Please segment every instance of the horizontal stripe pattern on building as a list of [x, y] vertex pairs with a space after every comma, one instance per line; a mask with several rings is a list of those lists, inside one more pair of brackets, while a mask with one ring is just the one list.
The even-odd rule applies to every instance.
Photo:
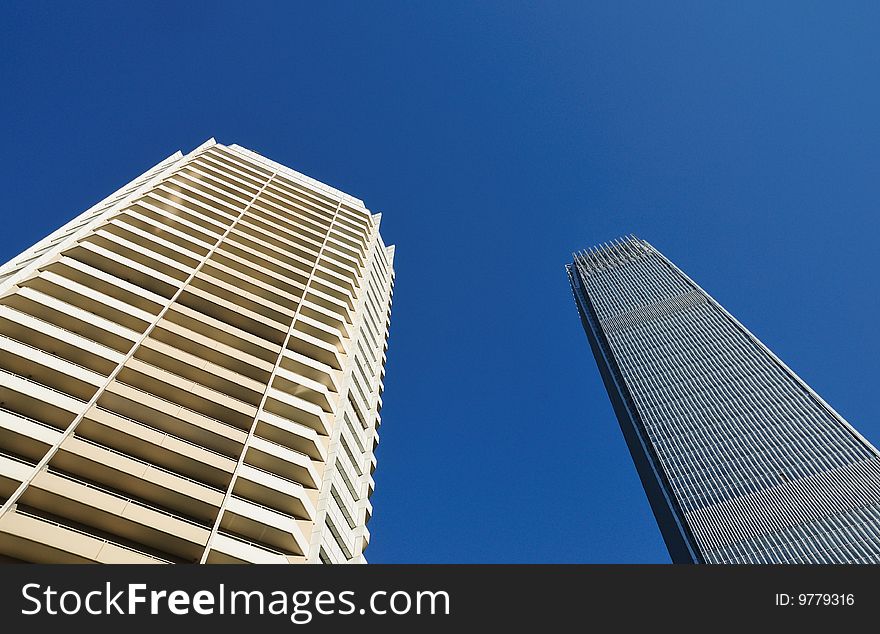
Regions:
[[386, 247], [379, 232], [380, 214], [369, 213], [362, 201], [236, 145], [225, 146], [210, 140], [189, 154], [174, 154], [0, 268], [0, 557], [5, 561], [57, 562], [248, 563], [363, 562], [370, 519], [393, 283], [393, 247]]

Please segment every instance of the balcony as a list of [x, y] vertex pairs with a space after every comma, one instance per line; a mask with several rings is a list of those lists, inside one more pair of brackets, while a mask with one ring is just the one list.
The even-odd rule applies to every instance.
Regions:
[[311, 286], [315, 289], [329, 296], [333, 297], [348, 306], [349, 310], [355, 310], [355, 297], [353, 293], [343, 289], [334, 282], [328, 280], [321, 276], [316, 275], [312, 280]]
[[240, 156], [232, 154], [220, 146], [214, 146], [199, 157], [198, 162], [214, 166], [218, 169], [233, 173], [240, 179], [258, 188], [264, 186], [272, 173], [262, 167], [243, 161]]
[[347, 346], [348, 340], [343, 337], [339, 330], [305, 314], [301, 313], [296, 321], [294, 328], [297, 332], [304, 333], [322, 341], [335, 348], [337, 352], [343, 355], [347, 353]]
[[335, 202], [328, 204], [315, 198], [312, 193], [302, 189], [289, 187], [282, 181], [283, 177], [276, 176], [275, 180], [267, 186], [261, 198], [262, 203], [269, 202], [286, 213], [307, 218], [323, 233], [329, 229], [335, 208]]
[[299, 241], [302, 245], [317, 251], [320, 247], [327, 229], [312, 222], [303, 216], [289, 209], [283, 209], [273, 205], [263, 198], [248, 210], [246, 217], [252, 223], [263, 228], [270, 227], [273, 233], [293, 241]]
[[47, 511], [81, 525], [88, 526], [159, 551], [168, 553], [188, 561], [197, 561], [201, 555], [210, 532], [208, 528], [178, 515], [151, 507], [141, 502], [50, 470], [44, 470], [37, 475], [20, 499], [21, 504]]
[[302, 254], [306, 250], [318, 253], [326, 231], [296, 212], [274, 207], [262, 198], [258, 203], [251, 207], [246, 216], [248, 220], [256, 225], [264, 228], [268, 226], [273, 228], [273, 234], [285, 238], [289, 241], [299, 245], [298, 254]]
[[212, 548], [207, 559], [207, 564], [238, 564], [242, 563], [263, 564], [287, 564], [288, 560], [284, 553], [250, 541], [221, 532], [217, 532], [212, 543]]
[[[85, 262], [64, 255], [56, 262], [50, 265], [46, 270], [94, 291], [98, 291], [127, 305], [132, 306], [151, 316], [159, 313], [166, 301], [165, 297], [131, 282], [124, 277], [119, 275], [120, 271], [113, 269], [107, 271], [95, 267]], [[167, 282], [174, 283], [170, 277]]]
[[295, 254], [288, 254], [284, 251], [271, 247], [259, 239], [234, 229], [229, 235], [224, 243], [224, 248], [229, 248], [230, 244], [255, 252], [260, 258], [286, 266], [306, 274], [310, 273], [315, 261], [315, 257], [305, 257]]
[[243, 190], [249, 192], [253, 191], [252, 196], [257, 194], [265, 183], [266, 178], [258, 173], [247, 169], [242, 166], [227, 162], [216, 153], [216, 152], [210, 151], [203, 154], [195, 161], [190, 165], [196, 165], [202, 170], [219, 175], [223, 175], [224, 178], [235, 180]]
[[223, 530], [233, 532], [253, 541], [278, 549], [285, 554], [302, 555], [308, 552], [308, 541], [296, 519], [291, 516], [232, 495], [227, 502], [220, 526]]
[[0, 335], [0, 368], [6, 371], [31, 380], [82, 400], [89, 400], [105, 380], [104, 376], [66, 360], [4, 336]]
[[359, 264], [360, 268], [365, 266], [365, 256], [364, 249], [355, 245], [352, 245], [352, 241], [343, 233], [337, 229], [338, 221], [331, 231], [328, 242], [333, 248]]
[[353, 503], [356, 504], [359, 497], [359, 485], [363, 472], [363, 467], [359, 464], [363, 454], [352, 454], [350, 447], [350, 441], [341, 436], [340, 439], [342, 443], [343, 452], [338, 452], [336, 457], [335, 468], [338, 472]]
[[370, 234], [373, 227], [371, 216], [362, 206], [355, 206], [343, 201], [340, 211], [340, 221], [344, 221], [344, 225], [359, 234]]
[[203, 314], [220, 323], [228, 324], [241, 331], [264, 340], [272, 344], [281, 344], [284, 340], [288, 326], [265, 317], [244, 307], [238, 303], [219, 297], [205, 288], [190, 285], [178, 298], [177, 305], [181, 305]]
[[367, 417], [369, 414], [369, 409], [365, 402], [365, 398], [354, 375], [353, 376], [352, 382], [354, 385], [354, 389], [349, 389], [348, 394], [348, 399], [353, 411], [361, 424], [363, 429], [368, 429], [370, 422]]
[[170, 205], [156, 204], [148, 196], [141, 199], [129, 207], [125, 216], [129, 218], [142, 219], [149, 226], [160, 226], [166, 231], [174, 231], [183, 236], [193, 245], [192, 249], [206, 254], [216, 241], [217, 235], [206, 232], [204, 227], [199, 223], [199, 219], [177, 208], [169, 210]]
[[187, 166], [176, 172], [170, 181], [174, 183], [179, 183], [186, 188], [188, 196], [200, 199], [213, 206], [218, 207], [217, 202], [222, 201], [226, 210], [233, 214], [246, 206], [252, 197], [229, 186], [228, 184], [199, 172]]
[[310, 286], [308, 294], [305, 296], [304, 301], [320, 308], [323, 308], [333, 313], [339, 318], [343, 319], [349, 325], [353, 324], [352, 316], [347, 304], [323, 292], [318, 287]]
[[264, 409], [269, 412], [273, 413], [311, 428], [323, 435], [329, 436], [332, 416], [327, 414], [318, 406], [301, 398], [288, 394], [274, 387], [270, 387]]
[[322, 437], [313, 429], [267, 411], [262, 411], [258, 420], [255, 433], [259, 436], [304, 454], [317, 461], [322, 461], [326, 459], [328, 437]]
[[313, 489], [319, 489], [321, 478], [314, 466], [310, 457], [304, 454], [290, 449], [257, 436], [253, 436], [250, 440], [245, 458], [245, 464], [251, 465]]
[[60, 439], [62, 432], [55, 428], [35, 419], [27, 417], [0, 406], [0, 448], [36, 462], [44, 456], [49, 447]]
[[[263, 302], [270, 306], [280, 313], [289, 314], [291, 318], [301, 295], [301, 289], [251, 267], [245, 267], [225, 256], [216, 257], [212, 256], [200, 272], [232, 287], [246, 292], [258, 302]], [[235, 266], [229, 266], [221, 262], [222, 258]], [[282, 321], [290, 321], [288, 318]]]
[[368, 499], [364, 499], [361, 503], [364, 508], [364, 519], [363, 523], [364, 527], [368, 524], [373, 514], [373, 509], [371, 501]]
[[181, 199], [196, 207], [205, 215], [227, 226], [231, 224], [239, 214], [246, 203], [233, 200], [221, 194], [216, 190], [198, 183], [181, 175], [176, 175], [162, 183], [161, 189], [165, 190], [176, 199]]
[[364, 265], [356, 259], [347, 254], [342, 252], [339, 247], [331, 242], [328, 242], [325, 246], [322, 257], [334, 263], [352, 269], [359, 277]]
[[[188, 288], [196, 288], [206, 292], [226, 303], [237, 306], [254, 315], [258, 315], [265, 320], [270, 320], [286, 331], [286, 325], [293, 320], [294, 310], [287, 307], [290, 302], [275, 295], [275, 299], [281, 300], [280, 304], [267, 298], [268, 293], [256, 286], [249, 284], [247, 280], [227, 275], [215, 267], [206, 266], [196, 276]], [[222, 277], [214, 275], [219, 272]]]
[[32, 278], [22, 283], [24, 287], [50, 297], [64, 304], [71, 305], [95, 316], [103, 322], [108, 322], [114, 327], [120, 327], [129, 332], [136, 332], [135, 337], [144, 332], [155, 316], [98, 291], [72, 281], [48, 271], [44, 271], [39, 277]]
[[65, 429], [83, 409], [86, 405], [81, 401], [42, 385], [7, 372], [0, 371], [0, 407], [23, 417], [32, 419], [59, 429]]
[[140, 204], [136, 203], [114, 218], [114, 222], [120, 224], [129, 230], [141, 232], [157, 237], [167, 244], [172, 244], [188, 252], [190, 256], [200, 260], [208, 253], [214, 242], [202, 233], [199, 228], [191, 223], [184, 223], [172, 217], [166, 212], [159, 212], [146, 208]]
[[288, 231], [276, 223], [260, 218], [253, 214], [247, 214], [236, 227], [241, 231], [284, 252], [296, 255], [307, 260], [315, 259], [321, 246], [321, 240], [307, 236], [304, 231]]
[[362, 243], [365, 250], [368, 246], [367, 239], [372, 233], [374, 226], [374, 222], [370, 213], [361, 205], [353, 205], [343, 201], [337, 220], [336, 228]]
[[326, 387], [330, 392], [338, 393], [342, 373], [328, 365], [312, 358], [294, 351], [289, 348], [283, 352], [280, 367], [298, 376], [305, 377]]
[[163, 261], [153, 258], [137, 249], [134, 245], [109, 234], [103, 235], [97, 233], [80, 242], [77, 246], [66, 251], [65, 255], [106, 273], [114, 275], [132, 283], [148, 291], [166, 298], [172, 297], [175, 291], [188, 276], [190, 271], [180, 269], [178, 265], [172, 261]]
[[338, 222], [334, 226], [330, 234], [332, 240], [337, 243], [340, 247], [344, 247], [344, 252], [348, 253], [350, 256], [358, 258], [362, 264], [368, 250], [368, 246], [363, 235], [359, 235], [349, 231], [345, 226]]
[[355, 529], [354, 535], [354, 539], [356, 546], [356, 550], [362, 553], [368, 548], [371, 536], [369, 529], [364, 524]]
[[0, 453], [0, 498], [9, 498], [14, 492], [30, 475], [33, 472], [34, 464], [26, 460], [19, 457], [4, 453]]
[[350, 338], [351, 334], [348, 326], [343, 318], [337, 313], [326, 309], [313, 303], [305, 303], [300, 309], [300, 314], [310, 318], [338, 331], [344, 338]]
[[45, 294], [34, 289], [24, 287], [16, 294], [5, 297], [2, 301], [5, 306], [28, 315], [41, 322], [81, 337], [113, 350], [118, 353], [128, 353], [139, 333], [88, 311]]
[[137, 351], [134, 357], [153, 366], [172, 373], [177, 376], [193, 381], [205, 387], [238, 400], [255, 406], [259, 404], [265, 387], [265, 383], [259, 382], [165, 343], [152, 338], [146, 338]]
[[160, 564], [172, 563], [165, 559], [111, 541], [49, 519], [17, 509], [8, 513], [0, 519], [0, 552], [28, 562], [53, 564], [60, 563], [108, 563]]
[[328, 413], [332, 413], [337, 395], [329, 391], [326, 386], [318, 382], [300, 375], [283, 367], [278, 367], [272, 387], [312, 403]]
[[64, 441], [51, 461], [52, 466], [89, 482], [123, 492], [147, 503], [207, 523], [212, 523], [223, 500], [224, 491], [197, 481], [78, 436], [70, 436]]
[[[137, 226], [137, 222], [128, 221], [125, 216], [115, 216], [96, 233], [100, 235], [107, 235], [112, 234], [122, 241], [136, 245], [142, 248], [142, 253], [147, 254], [154, 258], [159, 256], [165, 261], [173, 261], [179, 264], [185, 271], [190, 272], [197, 266], [207, 251], [203, 249], [191, 250], [192, 243], [160, 228], [148, 225], [146, 230]], [[170, 241], [166, 237], [175, 239]]]
[[200, 206], [180, 197], [159, 185], [156, 189], [138, 201], [139, 205], [171, 216], [188, 226], [195, 226], [200, 233], [195, 234], [202, 240], [213, 245], [226, 228], [225, 224], [212, 217], [205, 214]]
[[237, 243], [233, 240], [225, 240], [215, 253], [226, 256], [270, 272], [295, 284], [304, 286], [308, 279], [309, 268], [305, 265], [297, 262], [295, 265], [281, 262], [244, 242]]
[[256, 406], [238, 400], [162, 369], [158, 368], [136, 358], [131, 358], [117, 376], [119, 381], [148, 392], [158, 397], [240, 429], [246, 430], [250, 428], [256, 414]]
[[330, 532], [329, 541], [333, 542], [342, 556], [341, 561], [350, 561], [356, 553], [356, 545], [352, 530], [349, 527], [346, 519], [343, 515], [338, 505], [334, 501], [327, 506], [326, 525]]
[[118, 352], [58, 326], [41, 320], [7, 306], [0, 306], [0, 333], [20, 342], [46, 351], [77, 365], [106, 376], [123, 360], [124, 356]]
[[206, 448], [198, 444], [146, 424], [94, 406], [78, 425], [76, 433], [80, 436], [176, 473], [224, 490], [228, 484], [236, 465], [236, 459]]
[[287, 348], [304, 356], [318, 361], [336, 370], [342, 370], [342, 365], [340, 355], [336, 347], [305, 332], [295, 329], [290, 332], [290, 337], [287, 343]]
[[248, 464], [242, 464], [239, 468], [233, 489], [233, 494], [255, 503], [304, 520], [313, 520], [315, 515], [315, 509], [309, 493], [301, 484], [286, 479]]
[[227, 456], [238, 456], [247, 437], [247, 432], [209, 417], [128, 385], [115, 381], [107, 387], [97, 403], [100, 407], [137, 421], [149, 421], [149, 425]]
[[292, 278], [287, 269], [282, 272], [270, 267], [264, 266], [253, 258], [245, 258], [219, 247], [212, 255], [209, 261], [224, 268], [232, 274], [249, 277], [289, 298], [288, 302], [298, 303], [307, 279], [303, 274]]
[[352, 280], [358, 287], [361, 279], [360, 273], [351, 266], [337, 262], [328, 258], [323, 258], [318, 265], [322, 268], [332, 272], [344, 278]]
[[208, 162], [199, 159], [190, 163], [180, 172], [200, 182], [210, 183], [214, 188], [245, 204], [258, 195], [260, 187], [255, 185], [251, 185], [241, 180], [237, 175], [226, 170], [217, 170]]
[[[206, 314], [179, 304], [173, 304], [160, 324], [161, 328], [171, 330], [183, 338], [190, 338], [208, 348], [215, 347], [215, 341], [231, 349], [230, 356], [237, 356], [244, 352], [246, 360], [250, 361], [250, 356], [265, 362], [263, 365], [253, 364], [257, 367], [271, 372], [280, 350], [280, 343], [275, 345], [261, 338], [225, 322], [213, 318]], [[180, 328], [173, 328], [167, 323], [172, 323]]]
[[[331, 495], [334, 499], [335, 503], [345, 520], [345, 524], [349, 530], [354, 530], [358, 524], [358, 517], [360, 506], [358, 502], [353, 499], [347, 487], [337, 479], [335, 484], [331, 488]], [[342, 486], [337, 486], [337, 484], [342, 484]]]

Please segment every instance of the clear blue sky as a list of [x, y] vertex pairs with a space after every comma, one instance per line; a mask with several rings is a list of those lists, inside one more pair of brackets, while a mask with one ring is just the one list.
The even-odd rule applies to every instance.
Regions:
[[873, 3], [746, 2], [346, 3], [315, 9], [319, 3], [21, 2], [5, 2], [0, 12], [0, 130], [3, 138], [0, 261], [4, 261], [177, 149], [189, 151], [209, 137], [243, 145], [364, 199], [373, 211], [382, 211], [385, 241], [397, 244], [397, 275], [369, 560], [376, 562], [664, 562], [668, 559], [578, 321], [562, 267], [572, 251], [632, 231], [660, 248], [752, 330], [874, 443], [880, 442], [877, 247], [880, 191], [880, 5]]

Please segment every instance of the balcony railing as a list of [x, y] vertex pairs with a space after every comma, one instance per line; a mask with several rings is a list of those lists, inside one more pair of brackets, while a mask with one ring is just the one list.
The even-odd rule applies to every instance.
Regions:
[[27, 377], [22, 376], [16, 373], [0, 368], [0, 373], [10, 375], [27, 382], [56, 393], [65, 397], [84, 404], [88, 402], [87, 401], [47, 385], [39, 382]]
[[126, 496], [119, 493], [95, 484], [80, 479], [51, 467], [47, 467], [45, 471], [48, 473], [118, 499], [150, 510], [161, 514], [176, 520], [204, 529], [209, 529], [212, 527], [207, 523], [185, 517], [147, 503], [137, 498]]
[[[186, 407], [177, 403], [156, 395], [150, 392], [120, 380], [117, 380], [118, 383], [132, 390], [145, 394], [157, 400], [170, 405], [175, 408], [188, 412], [197, 416], [208, 420], [219, 425], [241, 432], [245, 430], [195, 410]], [[227, 436], [226, 438], [241, 445], [241, 443]]]
[[219, 530], [218, 529], [217, 534], [236, 541], [244, 543], [248, 545], [273, 554], [287, 556], [287, 554], [283, 552], [263, 544], [254, 542], [235, 534], [233, 534], [227, 531]]
[[222, 453], [186, 439], [138, 420], [129, 417], [104, 407], [96, 406], [95, 409], [123, 419], [135, 424], [141, 426], [188, 445], [221, 457], [226, 459], [237, 460], [237, 456]]
[[[183, 475], [179, 473], [144, 460], [89, 439], [75, 433], [74, 432], [73, 437], [80, 441], [122, 457], [181, 479], [202, 487], [221, 493], [225, 493], [225, 490], [205, 483]], [[70, 451], [62, 445], [61, 450]]]
[[90, 538], [105, 544], [108, 544], [166, 564], [171, 564], [175, 562], [160, 557], [154, 554], [145, 552], [109, 539], [100, 537], [86, 531], [19, 509], [15, 509], [15, 514], [31, 518]]
[[28, 421], [29, 422], [36, 424], [51, 430], [55, 432], [60, 432], [64, 430], [62, 430], [49, 424], [39, 420], [12, 410], [10, 410], [4, 407], [0, 406], [0, 411]]
[[110, 373], [105, 374], [70, 360], [66, 358], [33, 345], [14, 338], [4, 334], [0, 334], [0, 339], [8, 340], [51, 357], [85, 371], [94, 374], [106, 376]]

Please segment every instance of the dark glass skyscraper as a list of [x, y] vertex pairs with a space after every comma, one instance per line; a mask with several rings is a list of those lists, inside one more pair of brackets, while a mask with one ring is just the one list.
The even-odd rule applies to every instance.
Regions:
[[674, 563], [880, 563], [880, 457], [879, 452], [739, 322], [671, 262], [644, 240], [629, 237], [577, 253], [567, 270], [583, 326], [634, 461]]

